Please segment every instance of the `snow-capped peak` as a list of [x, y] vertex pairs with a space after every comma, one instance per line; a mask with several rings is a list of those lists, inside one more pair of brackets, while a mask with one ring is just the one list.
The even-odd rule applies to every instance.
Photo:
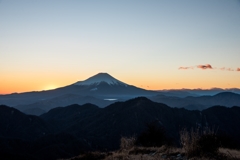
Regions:
[[83, 81], [80, 81], [74, 84], [75, 85], [90, 85], [97, 84], [97, 85], [102, 82], [105, 82], [109, 84], [110, 85], [122, 85], [127, 86], [127, 84], [120, 81], [116, 79], [107, 73], [99, 73]]

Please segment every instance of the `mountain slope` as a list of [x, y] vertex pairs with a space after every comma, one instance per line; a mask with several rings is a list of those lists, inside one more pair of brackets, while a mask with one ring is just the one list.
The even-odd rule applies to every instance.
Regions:
[[[63, 131], [69, 133], [76, 135], [78, 137], [85, 137], [86, 141], [90, 144], [92, 148], [99, 149], [107, 148], [110, 149], [115, 149], [119, 147], [119, 139], [123, 136], [127, 137], [135, 135], [136, 136], [145, 130], [146, 125], [150, 123], [154, 123], [164, 127], [166, 130], [168, 135], [173, 138], [176, 143], [179, 136], [179, 131], [184, 128], [207, 127], [219, 127], [219, 132], [231, 135], [236, 139], [236, 134], [240, 134], [240, 131], [237, 124], [240, 123], [240, 108], [238, 107], [228, 108], [224, 107], [213, 107], [217, 109], [213, 112], [210, 109], [202, 111], [190, 111], [185, 109], [171, 108], [163, 104], [150, 101], [149, 99], [142, 97], [132, 99], [125, 102], [117, 102], [110, 105], [105, 108], [97, 109], [92, 108], [85, 112], [87, 116], [74, 114], [66, 110], [72, 110], [72, 106], [61, 108], [61, 112], [55, 109], [41, 116], [43, 118], [48, 122], [53, 124], [55, 126], [65, 126]], [[232, 117], [235, 121], [226, 121], [226, 119], [231, 119]], [[225, 125], [231, 126], [231, 131], [228, 131], [229, 127], [225, 127]], [[53, 117], [53, 112], [60, 118]], [[224, 108], [224, 112], [221, 111], [221, 108]], [[222, 116], [223, 112], [228, 113]], [[210, 119], [215, 116], [214, 120]], [[74, 106], [77, 108], [82, 106]], [[62, 117], [66, 117], [64, 121]], [[233, 111], [237, 109], [237, 112]], [[50, 118], [46, 118], [47, 115]], [[70, 120], [74, 118], [74, 121]]]
[[[217, 128], [218, 133], [230, 136], [236, 144], [240, 143], [238, 138], [240, 133], [239, 127], [240, 121], [240, 107], [235, 107], [229, 108], [217, 106], [201, 111], [192, 111], [184, 109], [172, 108], [164, 104], [154, 102], [144, 97], [139, 97], [123, 102], [116, 102], [104, 108], [100, 108], [92, 104], [78, 105], [77, 104], [64, 107], [57, 107], [44, 114], [39, 117], [26, 115], [13, 108], [5, 106], [0, 106], [0, 150], [9, 155], [16, 155], [24, 153], [24, 157], [28, 156], [38, 157], [41, 159], [56, 159], [64, 157], [71, 157], [84, 150], [109, 150], [118, 149], [121, 137], [137, 136], [146, 129], [146, 125], [152, 123], [160, 127], [165, 128], [167, 135], [171, 137], [175, 144], [179, 143], [179, 131], [184, 128], [189, 129], [199, 127], [203, 129], [204, 127]], [[32, 117], [32, 122], [28, 119]], [[47, 134], [41, 134], [45, 132]], [[6, 154], [0, 154], [1, 156]]]
[[[45, 114], [41, 115], [41, 119], [42, 118], [53, 125], [51, 126], [56, 126], [56, 132], [62, 131], [76, 135], [78, 137], [84, 137], [90, 145], [94, 148], [104, 149], [102, 148], [114, 149], [118, 148], [119, 144], [119, 140], [121, 136], [130, 136], [138, 134], [145, 129], [146, 124], [157, 121], [159, 125], [164, 125], [169, 132], [170, 136], [177, 137], [176, 131], [181, 126], [191, 126], [196, 124], [196, 121], [200, 123], [201, 118], [196, 118], [200, 115], [197, 111], [195, 112], [182, 109], [174, 109], [167, 106], [166, 105], [153, 102], [146, 98], [141, 97], [135, 99], [129, 100], [125, 102], [117, 102], [112, 104], [105, 108], [97, 108], [89, 106], [88, 110], [86, 107], [77, 105], [54, 109]], [[77, 111], [72, 112], [73, 108]], [[181, 120], [189, 118], [188, 120]]]
[[[54, 100], [57, 97], [72, 95], [73, 97], [67, 97], [71, 99], [74, 99], [74, 96], [89, 96], [101, 99], [113, 99], [124, 100], [132, 98], [139, 96], [147, 96], [154, 95], [158, 94], [158, 92], [142, 89], [125, 83], [118, 80], [106, 73], [99, 73], [83, 81], [80, 81], [67, 86], [51, 90], [35, 92], [18, 93], [6, 95], [0, 95], [0, 104], [4, 104], [13, 107], [21, 105], [22, 106], [32, 104], [37, 105], [31, 107], [27, 106], [25, 108], [31, 111], [32, 107], [40, 109], [45, 110], [44, 107], [46, 106], [38, 106], [41, 101], [46, 101], [42, 103]], [[20, 107], [19, 109], [23, 110], [24, 107]], [[50, 105], [47, 110], [51, 109]], [[91, 103], [90, 99], [87, 103]], [[69, 104], [62, 104], [64, 105], [70, 105]], [[102, 104], [96, 104], [100, 106]], [[71, 103], [72, 104], [75, 102]], [[78, 103], [81, 104], [83, 103]]]
[[40, 118], [36, 116], [28, 115], [26, 115], [14, 108], [11, 108], [7, 106], [1, 105], [0, 106], [0, 136], [4, 137], [13, 138], [17, 138], [29, 140], [33, 140], [43, 136], [46, 134], [50, 133], [50, 129], [48, 125]]
[[68, 133], [57, 133], [53, 134], [54, 130], [50, 123], [46, 123], [44, 120], [39, 117], [30, 115], [26, 115], [15, 109], [7, 106], [1, 105], [0, 106], [0, 159], [17, 159], [46, 160], [53, 160], [61, 158], [65, 158], [74, 156], [80, 153], [85, 150], [91, 150], [84, 140], [73, 135]]
[[235, 93], [229, 92], [223, 92], [212, 96], [208, 96], [192, 97], [191, 96], [183, 98], [176, 97], [172, 97], [161, 95], [154, 96], [150, 97], [151, 100], [157, 102], [166, 104], [172, 107], [183, 108], [185, 108], [191, 110], [201, 110], [206, 109], [210, 107], [218, 105], [223, 106], [229, 107], [236, 106], [240, 106], [240, 95]]
[[192, 100], [195, 101], [200, 104], [210, 107], [216, 105], [220, 105], [228, 107], [236, 106], [240, 106], [240, 94], [238, 94], [230, 92], [222, 92], [212, 96], [207, 96], [193, 97], [189, 97], [185, 98], [188, 100]]
[[35, 103], [26, 105], [19, 105], [14, 107], [16, 108], [23, 112], [27, 114], [38, 115], [40, 115], [47, 112], [51, 109], [58, 107], [62, 107], [67, 106], [73, 104], [77, 104], [82, 105], [87, 103], [91, 103], [99, 106], [100, 107], [104, 107], [112, 103], [113, 103], [113, 101], [109, 101], [97, 98], [90, 96], [82, 96], [74, 94], [68, 94], [61, 96], [50, 99], [44, 100], [39, 101]]
[[106, 73], [100, 73], [98, 74], [93, 76], [89, 78], [84, 81], [80, 81], [76, 83], [72, 84], [75, 86], [84, 88], [84, 93], [90, 95], [103, 98], [108, 98], [127, 99], [139, 96], [144, 96], [155, 95], [158, 93], [154, 91], [149, 91], [144, 89], [138, 88], [134, 86], [130, 85], [127, 84], [118, 80]]

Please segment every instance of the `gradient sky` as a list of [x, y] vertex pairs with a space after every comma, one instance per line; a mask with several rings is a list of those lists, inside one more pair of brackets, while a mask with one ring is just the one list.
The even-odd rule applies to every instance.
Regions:
[[0, 0], [0, 94], [49, 89], [68, 85], [91, 76], [100, 72], [106, 72], [123, 82], [147, 89], [153, 89], [208, 88], [218, 87], [223, 88], [240, 88], [240, 1], [235, 0], [120, 0], [24, 0]]

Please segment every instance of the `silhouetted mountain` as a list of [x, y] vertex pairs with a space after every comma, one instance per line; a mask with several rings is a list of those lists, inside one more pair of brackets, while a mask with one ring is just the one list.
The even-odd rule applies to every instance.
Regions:
[[80, 139], [71, 134], [67, 133], [58, 133], [56, 134], [49, 134], [42, 137], [36, 140], [32, 141], [28, 141], [21, 139], [10, 138], [0, 137], [0, 159], [13, 160], [17, 160], [21, 159], [25, 160], [29, 159], [34, 160], [54, 160], [62, 158], [67, 158], [75, 156], [82, 153], [83, 152], [87, 151], [91, 151], [91, 149], [85, 141], [84, 143], [84, 139]]
[[21, 139], [11, 138], [1, 137], [0, 135], [0, 159], [7, 160], [25, 160], [29, 159], [34, 160], [41, 160], [41, 159], [34, 155], [31, 151], [31, 145], [32, 145], [30, 141], [23, 140]]
[[[30, 105], [28, 105], [26, 106], [32, 106], [30, 107], [28, 108], [23, 110], [22, 112], [29, 115], [37, 115], [38, 116], [42, 114], [46, 113], [46, 111], [40, 108], [33, 108], [36, 106], [31, 107], [33, 106]], [[16, 107], [16, 109], [17, 107], [21, 112], [21, 108], [18, 108], [20, 106]]]
[[240, 106], [240, 94], [238, 94], [230, 92], [221, 92], [223, 93], [219, 93], [213, 96], [209, 96], [193, 97], [189, 97], [185, 98], [188, 100], [192, 100], [197, 102], [198, 103], [206, 106], [209, 107], [213, 106], [218, 105], [229, 107], [236, 106]]
[[202, 111], [203, 116], [204, 114], [204, 118], [205, 118], [207, 123], [218, 129], [218, 132], [222, 133], [226, 133], [232, 137], [233, 137], [239, 141], [239, 137], [240, 129], [239, 125], [240, 119], [240, 107], [236, 107], [228, 108], [221, 106], [215, 106], [213, 107], [212, 107]]
[[99, 113], [100, 108], [92, 104], [85, 104], [81, 106], [81, 105], [74, 104], [66, 107], [58, 107], [51, 110], [49, 112], [42, 115], [40, 117], [51, 124], [53, 130], [54, 128], [55, 132], [59, 132], [67, 130], [70, 130], [67, 128], [71, 128], [71, 126], [76, 124], [78, 125], [77, 129], [82, 129], [83, 124], [84, 125], [88, 125], [88, 121], [87, 120], [92, 118], [98, 111]]
[[174, 97], [184, 98], [190, 96], [196, 96], [194, 97], [200, 96], [200, 95], [192, 93], [190, 93], [184, 90], [175, 90], [171, 89], [173, 90], [157, 90], [158, 93], [159, 91], [159, 95], [163, 95], [167, 96]]
[[[57, 107], [44, 114], [39, 117], [26, 115], [13, 108], [2, 106], [0, 108], [1, 117], [0, 140], [1, 148], [5, 155], [11, 156], [18, 155], [43, 159], [55, 159], [63, 157], [65, 158], [77, 155], [85, 150], [109, 150], [118, 149], [121, 137], [137, 136], [146, 129], [147, 124], [153, 123], [165, 129], [168, 136], [172, 138], [175, 143], [179, 143], [179, 131], [184, 128], [189, 129], [199, 127], [203, 129], [204, 127], [217, 128], [218, 133], [224, 134], [232, 137], [236, 143], [240, 144], [238, 136], [240, 132], [239, 126], [240, 122], [240, 107], [235, 107], [229, 108], [217, 106], [201, 111], [192, 111], [181, 108], [173, 108], [161, 103], [154, 102], [144, 97], [139, 97], [123, 102], [116, 102], [104, 108], [99, 108], [93, 104], [77, 105], [77, 104], [64, 107]], [[15, 114], [14, 119], [12, 114]], [[33, 120], [30, 122], [29, 118]], [[28, 125], [32, 123], [33, 125]]]
[[184, 98], [174, 97], [167, 96], [163, 95], [159, 95], [151, 97], [150, 98], [151, 100], [155, 102], [163, 103], [169, 106], [179, 108], [183, 108], [191, 110], [201, 110], [205, 109], [205, 106], [200, 104], [193, 100]]
[[54, 130], [50, 123], [47, 123], [42, 119], [36, 116], [26, 115], [22, 113], [16, 109], [6, 106], [0, 104], [0, 159], [30, 159], [34, 160], [43, 159], [51, 160], [54, 159], [71, 157], [80, 153], [87, 150], [92, 150], [89, 146], [84, 140], [83, 138], [78, 138], [71, 134], [67, 133], [58, 133], [52, 134]]
[[100, 107], [105, 107], [110, 104], [114, 102], [115, 101], [110, 101], [97, 98], [90, 96], [83, 96], [72, 94], [68, 94], [61, 96], [50, 99], [40, 101], [32, 104], [26, 105], [19, 105], [14, 107], [16, 108], [23, 112], [27, 114], [38, 115], [45, 113], [51, 109], [58, 107], [62, 107], [67, 106], [73, 104], [77, 104], [82, 105], [87, 103], [91, 103], [99, 106]]
[[[92, 106], [89, 110], [83, 108], [77, 105], [61, 108], [51, 110], [47, 113], [41, 116], [44, 119], [55, 126], [63, 126], [63, 122], [66, 122], [63, 127], [57, 127], [65, 129], [63, 131], [74, 134], [78, 137], [85, 137], [89, 144], [94, 148], [101, 148], [116, 149], [119, 145], [119, 140], [121, 136], [127, 136], [138, 135], [145, 127], [147, 123], [156, 122], [165, 127], [169, 135], [175, 139], [178, 139], [179, 131], [184, 127], [188, 128], [200, 126], [213, 126], [211, 127], [219, 126], [227, 117], [216, 115], [219, 119], [216, 123], [211, 122], [207, 117], [215, 113], [209, 113], [211, 110], [197, 111], [191, 111], [184, 109], [171, 108], [163, 104], [159, 103], [153, 102], [146, 98], [141, 97], [122, 102], [117, 102], [108, 106], [107, 108], [98, 109]], [[76, 108], [84, 110], [80, 115], [66, 111], [71, 109]], [[225, 108], [227, 113], [231, 114], [233, 108]], [[235, 133], [240, 133], [236, 125], [231, 128], [237, 132]], [[228, 132], [223, 126], [222, 131]], [[240, 120], [239, 119], [233, 124], [237, 124]], [[58, 115], [57, 117], [53, 117], [53, 115]], [[237, 106], [235, 109], [240, 110]], [[228, 114], [228, 118], [232, 118]], [[59, 132], [61, 130], [55, 130]], [[235, 116], [240, 114], [237, 113]], [[207, 118], [205, 115], [206, 112]]]
[[88, 145], [84, 140], [85, 139], [78, 138], [72, 134], [61, 132], [63, 133], [59, 133], [47, 135], [38, 139], [32, 143], [31, 144], [31, 148], [30, 150], [34, 157], [44, 160], [46, 159], [53, 160], [59, 159], [62, 158], [67, 158], [78, 155], [79, 154], [85, 151], [90, 151], [91, 149]]
[[157, 90], [159, 93], [160, 94], [168, 96], [178, 97], [182, 98], [190, 96], [198, 97], [199, 96], [207, 95], [212, 96], [222, 92], [230, 92], [238, 94], [240, 94], [240, 89], [238, 88], [229, 88], [225, 89], [219, 88], [212, 88], [210, 89], [169, 89], [161, 90]]
[[209, 96], [191, 97], [182, 98], [176, 97], [170, 97], [162, 95], [159, 95], [151, 97], [149, 98], [153, 101], [166, 104], [172, 107], [183, 108], [185, 108], [191, 110], [202, 110], [213, 106], [218, 105], [229, 107], [236, 106], [240, 106], [240, 95], [235, 93], [227, 92], [223, 92], [213, 96]]
[[[62, 131], [74, 134], [78, 137], [85, 137], [89, 144], [91, 144], [91, 147], [101, 149], [106, 148], [111, 149], [119, 147], [119, 140], [121, 136], [131, 136], [141, 132], [147, 124], [153, 121], [157, 121], [165, 126], [165, 124], [168, 129], [172, 128], [179, 129], [179, 122], [183, 122], [179, 117], [178, 124], [174, 124], [175, 114], [175, 109], [169, 107], [163, 104], [155, 103], [146, 98], [142, 97], [123, 102], [117, 102], [108, 106], [108, 107], [101, 109], [95, 107], [89, 104], [86, 106], [73, 105], [71, 106], [60, 108], [56, 108], [40, 116], [58, 129], [54, 130], [58, 132]], [[186, 110], [182, 110], [183, 114], [187, 117], [192, 119], [187, 122], [182, 123], [182, 126], [187, 124], [191, 126], [195, 124], [196, 121], [195, 116], [187, 116], [191, 111]], [[171, 132], [171, 134], [175, 134], [177, 132]]]
[[77, 87], [82, 89], [83, 95], [91, 95], [96, 97], [107, 98], [126, 99], [132, 98], [138, 96], [145, 96], [157, 94], [156, 92], [143, 89], [135, 87], [136, 86], [129, 85], [116, 79], [110, 75], [106, 73], [100, 73], [98, 74], [93, 76], [89, 78], [84, 81], [80, 81], [76, 83], [73, 84], [73, 86]]
[[[210, 89], [181, 89], [178, 91], [182, 91], [187, 92], [191, 94], [195, 94], [197, 96], [210, 95], [212, 96], [222, 92], [230, 92], [238, 94], [240, 94], [240, 89], [238, 88], [230, 88], [226, 89], [218, 88], [212, 88]], [[170, 90], [169, 90], [170, 92], [172, 91]]]
[[28, 115], [26, 115], [14, 108], [12, 108], [2, 105], [0, 105], [0, 136], [10, 138], [16, 138], [28, 140], [33, 140], [43, 136], [46, 134], [50, 133], [50, 130], [47, 124], [40, 118], [36, 116]]
[[42, 115], [40, 117], [46, 120], [55, 120], [53, 119], [62, 120], [68, 120], [66, 119], [74, 120], [78, 117], [84, 116], [87, 117], [89, 116], [88, 113], [92, 113], [100, 110], [100, 108], [98, 106], [91, 104], [77, 105], [79, 104], [75, 104], [65, 107], [58, 107], [50, 110], [49, 112]]

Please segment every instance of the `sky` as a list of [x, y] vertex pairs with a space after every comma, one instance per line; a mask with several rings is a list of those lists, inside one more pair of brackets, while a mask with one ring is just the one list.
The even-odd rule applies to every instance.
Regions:
[[117, 0], [20, 0], [0, 0], [0, 94], [6, 94], [16, 92], [37, 91], [51, 89], [68, 85], [88, 78], [100, 72], [106, 72], [125, 83], [152, 90], [190, 88], [188, 89], [198, 88], [207, 89], [216, 87], [221, 88], [240, 88], [240, 0], [234, 0]]

